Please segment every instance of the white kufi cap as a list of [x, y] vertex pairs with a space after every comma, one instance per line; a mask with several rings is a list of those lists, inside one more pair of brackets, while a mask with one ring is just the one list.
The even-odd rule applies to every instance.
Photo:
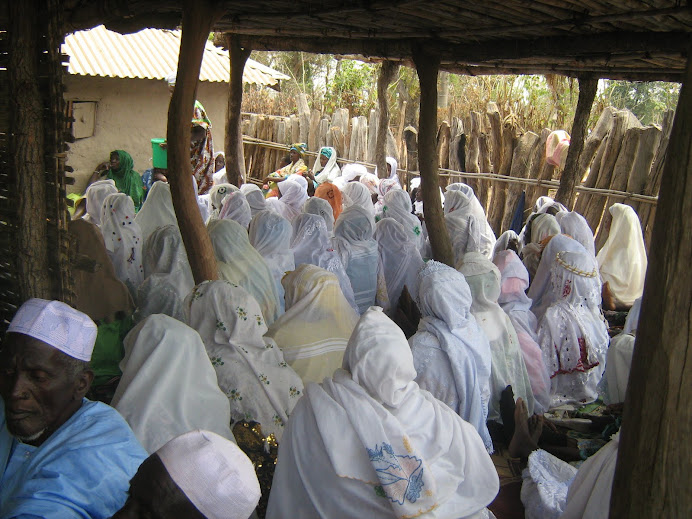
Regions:
[[197, 509], [208, 519], [247, 519], [257, 506], [261, 493], [259, 484], [252, 463], [237, 445], [213, 432], [201, 430], [193, 430], [171, 440], [156, 452], [173, 480]]
[[36, 298], [32, 298], [24, 303], [19, 309], [12, 320], [7, 331], [26, 335], [40, 340], [74, 358], [84, 361], [90, 361], [97, 334], [97, 326], [87, 315], [59, 301], [50, 301]]

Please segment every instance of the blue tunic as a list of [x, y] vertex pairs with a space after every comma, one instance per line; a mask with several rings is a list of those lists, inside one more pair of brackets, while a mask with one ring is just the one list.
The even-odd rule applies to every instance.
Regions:
[[21, 443], [8, 432], [6, 425], [4, 402], [0, 397], [0, 515], [1, 519], [41, 517], [48, 519], [94, 518], [110, 518], [126, 501], [129, 482], [147, 455], [123, 418], [112, 408], [102, 403], [84, 399], [80, 409], [39, 447]]

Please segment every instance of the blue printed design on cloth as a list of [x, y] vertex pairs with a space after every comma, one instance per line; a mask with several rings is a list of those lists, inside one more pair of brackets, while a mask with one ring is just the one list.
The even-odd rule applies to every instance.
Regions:
[[384, 442], [379, 449], [376, 443], [374, 450], [366, 448], [370, 461], [374, 467], [386, 496], [393, 502], [403, 506], [405, 499], [414, 504], [420, 496], [423, 485], [423, 471], [422, 460], [414, 456], [395, 454], [390, 444]]

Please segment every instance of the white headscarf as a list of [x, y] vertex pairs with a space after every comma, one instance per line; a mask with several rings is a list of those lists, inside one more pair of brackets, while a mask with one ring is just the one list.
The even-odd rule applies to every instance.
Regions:
[[378, 301], [386, 297], [386, 286], [379, 263], [379, 255], [377, 243], [373, 238], [374, 228], [374, 221], [369, 212], [359, 205], [353, 205], [343, 210], [336, 222], [334, 230], [334, 244], [349, 277], [358, 309], [361, 314]]
[[[321, 184], [325, 182], [333, 182], [341, 175], [341, 171], [337, 163], [337, 155], [336, 150], [332, 147], [322, 147], [319, 151], [317, 159], [315, 163], [313, 174], [317, 183]], [[328, 157], [328, 161], [324, 168], [321, 166], [320, 157], [323, 150], [329, 150], [332, 154]]]
[[568, 403], [589, 403], [598, 397], [597, 387], [605, 367], [605, 357], [609, 342], [607, 327], [600, 312], [601, 284], [595, 259], [587, 253], [561, 251], [556, 253], [551, 270], [551, 290], [554, 302], [549, 306], [539, 324], [538, 335], [546, 367], [551, 378], [552, 406]]
[[532, 220], [531, 229], [531, 243], [541, 243], [545, 238], [559, 234], [560, 234], [560, 225], [557, 220], [553, 215], [545, 213], [540, 213]]
[[417, 246], [410, 240], [410, 235], [399, 222], [391, 218], [386, 218], [377, 223], [374, 237], [378, 244], [378, 250], [386, 284], [391, 313], [395, 313], [404, 285], [408, 288], [411, 297], [415, 300], [417, 296], [418, 273], [424, 264]]
[[86, 199], [86, 213], [83, 217], [84, 220], [94, 224], [100, 226], [104, 200], [108, 195], [118, 193], [114, 180], [108, 179], [106, 180], [100, 180], [93, 183], [87, 188], [85, 193]]
[[464, 276], [456, 270], [431, 259], [419, 273], [418, 302], [422, 317], [419, 323], [417, 333], [409, 339], [418, 376], [416, 380], [420, 386], [448, 405], [465, 420], [475, 427], [489, 452], [493, 452], [493, 445], [486, 425], [490, 395], [491, 351], [488, 340], [471, 313], [472, 296]]
[[560, 225], [561, 233], [568, 235], [583, 245], [587, 252], [595, 257], [595, 251], [594, 236], [585, 218], [580, 214], [576, 212], [560, 212], [555, 217]]
[[423, 245], [424, 239], [422, 227], [420, 220], [416, 216], [412, 214], [412, 206], [409, 194], [402, 189], [392, 189], [384, 195], [383, 218], [392, 218], [399, 222], [410, 236], [411, 241], [421, 250]]
[[[181, 302], [187, 296], [194, 286], [194, 281], [184, 245], [179, 230], [174, 225], [168, 225], [159, 228], [150, 234], [143, 247], [144, 262], [144, 276], [152, 282], [166, 282], [175, 290]], [[139, 299], [138, 304], [142, 305], [143, 301]]]
[[168, 225], [173, 225], [178, 229], [178, 223], [173, 206], [169, 183], [159, 181], [154, 183], [151, 188], [144, 203], [136, 216], [135, 221], [140, 227], [142, 235], [142, 240], [146, 241], [150, 234], [158, 228]]
[[636, 299], [642, 296], [647, 266], [647, 256], [640, 223], [636, 213], [630, 206], [623, 204], [613, 204], [609, 209], [612, 216], [612, 221], [607, 241], [598, 253], [597, 258], [603, 282], [608, 282], [610, 290], [618, 305], [630, 307]]
[[137, 308], [133, 315], [133, 319], [135, 323], [139, 323], [151, 315], [158, 314], [166, 315], [182, 322], [186, 321], [184, 316], [183, 301], [176, 289], [165, 278], [155, 274], [146, 278], [144, 282], [139, 286], [137, 293]]
[[378, 198], [377, 202], [375, 204], [375, 209], [376, 215], [380, 216], [383, 210], [384, 204], [384, 198], [389, 191], [402, 188], [401, 187], [396, 179], [382, 179], [379, 183], [377, 188]]
[[262, 310], [262, 315], [268, 323], [273, 323], [279, 315], [279, 304], [277, 290], [272, 273], [263, 258], [249, 242], [247, 231], [236, 222], [231, 220], [215, 220], [209, 224], [208, 229], [209, 234], [217, 261], [220, 278], [239, 285], [249, 292], [258, 302]]
[[606, 368], [603, 378], [599, 384], [599, 393], [603, 394], [603, 399], [606, 404], [612, 404], [624, 402], [629, 378], [641, 304], [641, 298], [637, 298], [629, 312], [622, 332], [611, 339], [607, 353]]
[[344, 166], [342, 170], [341, 176], [336, 178], [333, 183], [342, 191], [345, 186], [352, 181], [357, 177], [361, 176], [368, 173], [368, 172], [365, 166], [361, 164], [349, 163]]
[[515, 240], [519, 246], [519, 250], [517, 253], [521, 252], [519, 238], [515, 231], [511, 230], [508, 230], [501, 234], [497, 241], [493, 250], [493, 262], [498, 253], [502, 251], [508, 250], [510, 242]]
[[335, 274], [339, 281], [344, 296], [352, 307], [357, 310], [353, 288], [339, 255], [331, 246], [324, 219], [320, 216], [308, 213], [299, 214], [293, 223], [293, 235], [291, 243], [291, 249], [294, 255], [295, 265], [310, 264], [318, 266]]
[[532, 305], [531, 309], [539, 322], [543, 316], [547, 308], [554, 300], [550, 284], [551, 280], [551, 274], [555, 261], [557, 253], [561, 251], [582, 252], [587, 253], [582, 245], [571, 237], [561, 234], [553, 237], [542, 252], [541, 259], [528, 291], [528, 296], [532, 301]]
[[223, 199], [231, 193], [240, 190], [235, 186], [228, 183], [214, 185], [205, 196], [208, 196], [209, 208], [209, 217], [207, 221], [207, 224], [212, 221], [220, 218], [220, 212], [223, 206]]
[[235, 441], [230, 428], [230, 410], [228, 400], [219, 388], [216, 376], [198, 333], [186, 325], [170, 317], [162, 315], [151, 315], [135, 327], [124, 340], [125, 355], [120, 364], [123, 374], [117, 388], [111, 404], [124, 417], [147, 452], [152, 453], [176, 436], [197, 428], [213, 431], [231, 441]]
[[487, 220], [484, 210], [475, 196], [472, 189], [464, 184], [453, 184], [447, 187], [444, 200], [444, 212], [445, 216], [456, 212], [455, 216], [462, 216], [465, 220], [471, 215], [475, 215], [481, 225], [481, 247], [480, 252], [490, 258], [496, 242], [496, 237]]
[[474, 428], [427, 392], [420, 389], [414, 380], [416, 375], [410, 350], [403, 332], [376, 307], [363, 314], [350, 340], [345, 353], [343, 367], [321, 385], [311, 384], [306, 389], [307, 396], [295, 410], [283, 443], [274, 478], [267, 516], [276, 518], [325, 516], [347, 519], [366, 517], [419, 517], [424, 511], [439, 517], [466, 517], [480, 511], [493, 500], [498, 490], [498, 476], [480, 438]]
[[501, 274], [501, 292], [498, 302], [502, 308], [508, 315], [517, 335], [531, 383], [531, 388], [536, 400], [535, 412], [539, 414], [547, 412], [550, 406], [550, 381], [547, 370], [544, 364], [542, 352], [538, 342], [536, 317], [531, 311], [531, 300], [527, 297], [525, 292], [529, 285], [528, 271], [514, 251], [506, 250], [496, 254], [494, 261]]
[[291, 222], [292, 222], [299, 213], [302, 206], [308, 198], [306, 181], [301, 175], [291, 175], [287, 180], [278, 183], [278, 188], [281, 194], [281, 198], [268, 198], [266, 201], [267, 208], [276, 212]]
[[127, 287], [135, 298], [137, 289], [144, 279], [144, 272], [142, 264], [142, 235], [141, 230], [135, 221], [134, 203], [130, 197], [122, 193], [116, 193], [107, 196], [104, 201], [101, 219], [101, 229], [108, 255], [112, 262], [117, 276]]
[[362, 207], [373, 220], [373, 226], [374, 224], [375, 210], [370, 192], [366, 186], [359, 182], [350, 182], [341, 190], [344, 197], [344, 210], [349, 206], [356, 205]]
[[229, 219], [238, 222], [243, 228], [247, 229], [252, 218], [252, 215], [250, 207], [243, 193], [239, 191], [228, 194], [224, 199], [222, 204], [222, 208], [219, 214], [219, 219]]
[[473, 296], [471, 311], [488, 338], [492, 353], [491, 396], [488, 419], [500, 421], [500, 395], [507, 385], [512, 385], [514, 395], [523, 399], [528, 408], [529, 415], [532, 415], [535, 403], [527, 370], [521, 351], [516, 332], [509, 318], [497, 303], [500, 293], [500, 273], [496, 266], [480, 253], [467, 253], [459, 270], [463, 273]]
[[266, 205], [265, 198], [260, 188], [256, 184], [247, 183], [249, 184], [244, 184], [240, 187], [240, 191], [244, 194], [251, 210], [253, 218], [257, 213], [266, 209]]
[[286, 273], [295, 269], [294, 256], [290, 248], [292, 233], [292, 226], [286, 219], [271, 211], [265, 210], [257, 213], [250, 223], [249, 232], [249, 240], [252, 245], [264, 259], [273, 276], [276, 286], [281, 314], [284, 310], [284, 290], [281, 280]]
[[303, 213], [308, 213], [318, 215], [323, 217], [327, 226], [327, 230], [330, 235], [333, 233], [334, 223], [335, 223], [333, 210], [331, 204], [326, 200], [316, 197], [311, 197], [304, 203], [302, 210]]
[[206, 281], [197, 286], [185, 302], [189, 323], [201, 336], [212, 364], [216, 370], [219, 386], [228, 398], [231, 408], [231, 418], [235, 421], [256, 421], [261, 424], [264, 434], [273, 434], [280, 440], [290, 413], [303, 391], [303, 383], [293, 370], [285, 361], [281, 351], [272, 340], [263, 338], [267, 328], [256, 300], [244, 289], [226, 281]]
[[269, 329], [265, 336], [274, 339], [283, 352], [285, 360], [290, 364], [306, 385], [309, 382], [320, 382], [326, 377], [330, 377], [342, 364], [343, 352], [354, 328], [358, 320], [358, 316], [343, 295], [337, 278], [334, 274], [314, 265], [302, 264], [294, 271], [286, 275], [282, 281], [285, 289], [287, 311]]
[[454, 253], [455, 265], [461, 262], [464, 255], [469, 252], [480, 252], [481, 246], [481, 233], [480, 231], [482, 224], [475, 215], [461, 216], [456, 216], [456, 213], [451, 213], [445, 216], [445, 222], [452, 244], [452, 248]]

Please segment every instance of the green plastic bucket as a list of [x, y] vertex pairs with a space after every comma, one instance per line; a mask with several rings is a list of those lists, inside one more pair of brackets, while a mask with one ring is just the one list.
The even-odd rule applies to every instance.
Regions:
[[167, 169], [167, 149], [162, 148], [159, 144], [166, 142], [166, 139], [162, 138], [151, 139], [152, 148], [153, 168]]

